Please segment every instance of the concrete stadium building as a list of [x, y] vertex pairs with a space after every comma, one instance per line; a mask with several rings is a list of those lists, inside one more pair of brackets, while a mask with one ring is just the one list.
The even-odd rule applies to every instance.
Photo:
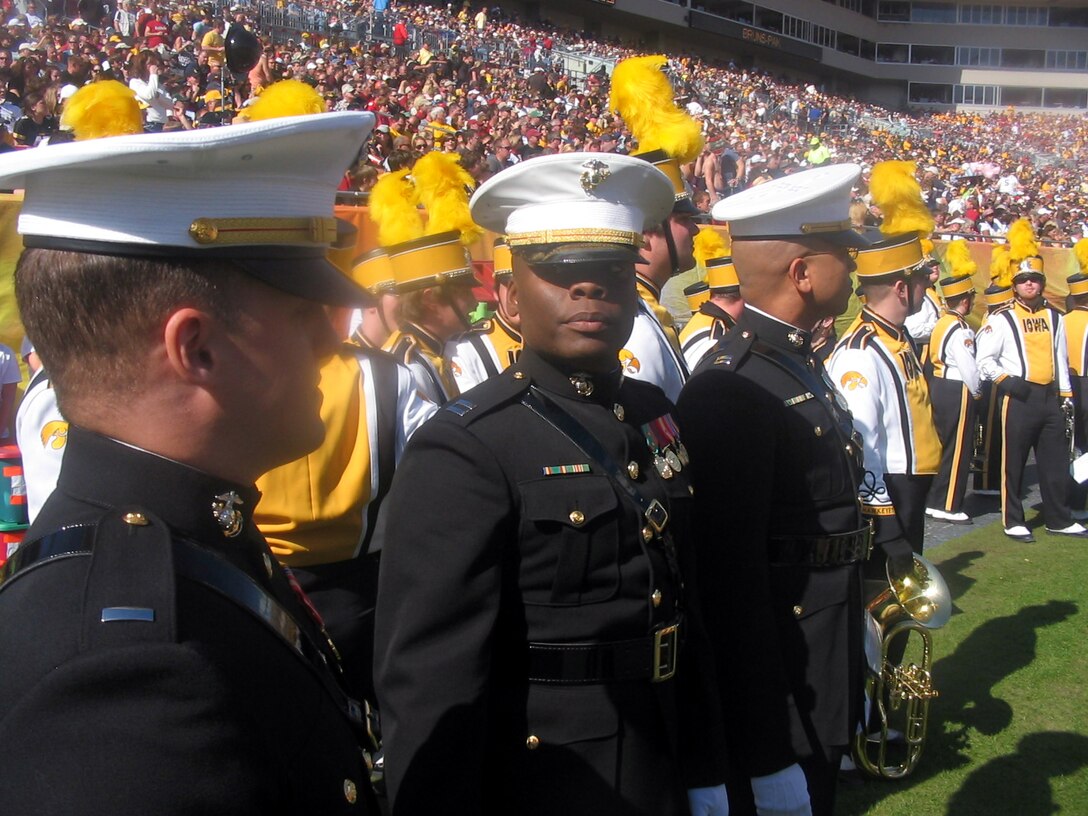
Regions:
[[733, 59], [739, 65], [754, 66], [820, 82], [833, 91], [889, 107], [974, 110], [1005, 108], [1071, 113], [1088, 111], [1088, 5], [1065, 1], [972, 3], [919, 0], [684, 0], [678, 3], [653, 0], [555, 0], [521, 4], [528, 16], [545, 18], [604, 37], [615, 37], [647, 49], [674, 52], [691, 51]]

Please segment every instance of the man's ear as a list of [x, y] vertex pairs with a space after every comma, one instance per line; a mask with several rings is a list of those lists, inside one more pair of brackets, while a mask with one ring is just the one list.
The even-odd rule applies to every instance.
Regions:
[[519, 303], [519, 293], [516, 279], [513, 279], [508, 287], [507, 300], [506, 307], [508, 312], [511, 317], [520, 316]]
[[809, 294], [812, 290], [812, 284], [810, 271], [806, 258], [795, 258], [791, 262], [787, 270], [787, 278], [792, 281], [797, 291], [802, 294]]
[[168, 316], [163, 329], [163, 341], [167, 360], [175, 375], [184, 381], [195, 383], [207, 382], [213, 375], [218, 358], [214, 348], [216, 336], [219, 332], [219, 323], [205, 311], [186, 306], [175, 311]]

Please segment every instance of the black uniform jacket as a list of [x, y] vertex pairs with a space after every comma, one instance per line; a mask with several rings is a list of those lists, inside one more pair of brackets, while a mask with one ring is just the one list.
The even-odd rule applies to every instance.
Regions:
[[798, 552], [808, 551], [804, 538], [863, 529], [856, 491], [859, 482], [849, 412], [836, 404], [834, 388], [822, 378], [822, 364], [812, 362], [808, 334], [747, 308], [734, 330], [707, 354], [680, 396], [678, 410], [690, 450], [695, 491], [694, 531], [699, 548], [700, 582], [706, 625], [715, 650], [729, 753], [747, 776], [762, 776], [786, 767], [817, 749], [810, 736], [826, 746], [849, 744], [859, 715], [863, 682], [860, 565], [814, 566], [798, 563]]
[[[409, 442], [382, 514], [384, 545], [376, 624], [376, 682], [382, 715], [386, 775], [394, 814], [686, 814], [683, 788], [722, 782], [724, 760], [705, 640], [693, 615], [684, 613], [680, 574], [692, 567], [687, 549], [690, 495], [685, 472], [664, 480], [655, 469], [642, 426], [670, 414], [672, 406], [657, 387], [612, 376], [592, 379], [593, 394], [579, 397], [568, 376], [528, 349], [517, 363], [439, 411]], [[532, 682], [528, 643], [585, 644], [652, 639], [652, 633], [682, 618], [685, 640], [675, 678], [653, 684], [647, 675], [613, 682]], [[675, 557], [647, 524], [638, 505], [565, 435], [520, 401], [534, 387], [569, 413], [604, 446], [632, 485], [659, 501], [670, 515], [665, 529], [679, 550]]]
[[[187, 573], [198, 574], [202, 563], [209, 574], [254, 587], [285, 610], [279, 624], [298, 625], [298, 642], [315, 643], [320, 636], [250, 518], [257, 491], [217, 479], [186, 466], [72, 426], [58, 485], [8, 567], [16, 567], [38, 549], [35, 540], [71, 552], [15, 572], [0, 585], [0, 786], [0, 812], [6, 814], [282, 814], [374, 813], [368, 773], [355, 731], [329, 683], [336, 683], [314, 651], [308, 660], [255, 614]], [[213, 514], [213, 501], [231, 491], [239, 496], [241, 532], [229, 538]]]

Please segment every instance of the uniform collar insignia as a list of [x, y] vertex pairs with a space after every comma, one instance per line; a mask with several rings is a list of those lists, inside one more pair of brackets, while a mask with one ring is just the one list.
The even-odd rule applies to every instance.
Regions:
[[227, 538], [236, 537], [242, 530], [244, 526], [244, 518], [242, 512], [234, 506], [244, 504], [242, 499], [237, 492], [232, 490], [225, 493], [217, 495], [212, 503], [213, 516]]
[[582, 373], [576, 373], [569, 377], [570, 381], [576, 392], [579, 396], [587, 398], [591, 396], [594, 392], [595, 388], [593, 380], [590, 375]]

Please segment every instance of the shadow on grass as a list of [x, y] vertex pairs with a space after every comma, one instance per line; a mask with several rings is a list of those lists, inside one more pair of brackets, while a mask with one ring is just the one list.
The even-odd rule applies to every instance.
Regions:
[[[1047, 603], [1024, 607], [1013, 615], [994, 618], [980, 625], [963, 640], [953, 653], [937, 661], [931, 669], [940, 696], [930, 704], [926, 749], [917, 770], [905, 780], [889, 784], [875, 781], [842, 792], [840, 814], [864, 814], [874, 804], [888, 795], [911, 787], [935, 775], [970, 764], [969, 728], [989, 737], [999, 733], [1010, 725], [1013, 711], [1009, 703], [993, 694], [993, 688], [1005, 678], [1029, 665], [1035, 659], [1038, 630], [1061, 622], [1078, 613], [1077, 603], [1055, 600]], [[942, 574], [956, 581], [955, 558], [941, 564]], [[894, 719], [891, 727], [902, 728]]]
[[950, 816], [970, 816], [974, 814], [1016, 814], [1020, 816], [1045, 816], [1062, 810], [1054, 801], [1050, 780], [1055, 777], [1071, 774], [1088, 765], [1088, 736], [1066, 732], [1043, 732], [1025, 736], [1019, 743], [1015, 754], [994, 759], [972, 772], [949, 801], [946, 812]]
[[948, 586], [950, 596], [953, 600], [953, 615], [960, 611], [955, 604], [955, 599], [963, 597], [976, 583], [976, 579], [964, 574], [974, 563], [978, 559], [986, 554], [980, 550], [973, 550], [960, 553], [954, 556], [941, 561], [938, 566], [941, 574]]

